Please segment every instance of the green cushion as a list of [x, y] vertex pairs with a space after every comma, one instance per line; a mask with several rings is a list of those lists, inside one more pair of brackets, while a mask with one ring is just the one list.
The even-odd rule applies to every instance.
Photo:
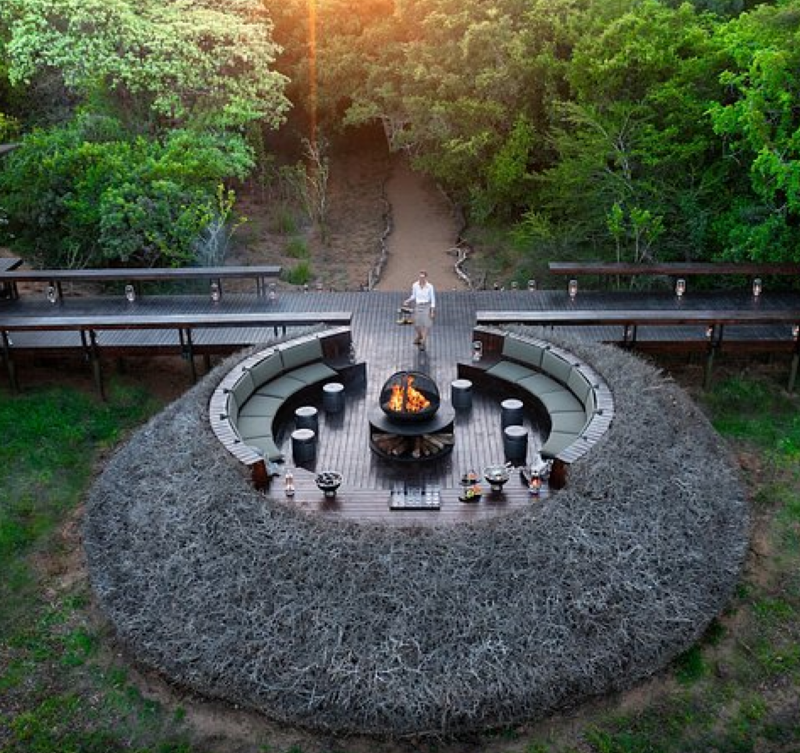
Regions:
[[242, 406], [254, 392], [254, 385], [250, 375], [245, 371], [230, 389], [230, 393], [235, 397], [239, 406]]
[[593, 414], [597, 408], [596, 393], [592, 387], [589, 391], [584, 400], [584, 407], [587, 415]]
[[547, 393], [538, 397], [550, 414], [564, 412], [584, 412], [583, 405], [572, 393], [563, 388], [560, 392]]
[[226, 401], [225, 414], [234, 425], [239, 413], [239, 404], [234, 394], [228, 394]]
[[543, 374], [536, 374], [518, 381], [518, 385], [535, 395], [541, 395], [564, 390], [563, 386], [551, 378]]
[[338, 375], [336, 371], [323, 363], [319, 362], [306, 365], [293, 370], [287, 375], [308, 385], [314, 384], [321, 381], [329, 379]]
[[305, 383], [290, 376], [282, 376], [263, 385], [256, 391], [256, 394], [266, 396], [277, 397], [285, 400], [300, 390], [307, 386]]
[[521, 380], [536, 375], [534, 371], [518, 364], [507, 361], [501, 361], [488, 369], [486, 373], [503, 380], [515, 383]]
[[273, 418], [283, 403], [280, 398], [255, 394], [247, 402], [239, 411], [239, 417], [266, 417]]
[[551, 414], [551, 432], [572, 433], [580, 434], [584, 429], [587, 422], [587, 417], [584, 411], [559, 412]]
[[571, 364], [562, 358], [549, 351], [544, 351], [542, 361], [542, 371], [558, 380], [564, 384], [567, 384], [571, 372], [573, 368]]
[[505, 337], [502, 352], [503, 356], [526, 364], [538, 369], [541, 365], [544, 351], [547, 346], [541, 346], [509, 335]]
[[245, 442], [248, 442], [250, 437], [254, 437], [267, 435], [271, 435], [272, 429], [272, 418], [264, 416], [240, 416], [236, 424], [240, 435]]
[[309, 339], [287, 344], [279, 347], [284, 370], [288, 371], [311, 362], [321, 360], [323, 356], [321, 343], [318, 338], [314, 337]]
[[279, 354], [273, 350], [268, 350], [260, 361], [253, 366], [249, 368], [256, 390], [262, 385], [274, 378], [282, 372], [282, 362]]
[[264, 436], [250, 437], [245, 441], [247, 445], [258, 450], [270, 461], [276, 462], [284, 460], [284, 455], [280, 451], [271, 435], [262, 435]]
[[568, 447], [576, 441], [579, 435], [571, 432], [551, 432], [551, 433], [540, 452], [543, 457], [553, 457]]
[[592, 388], [590, 383], [587, 378], [583, 375], [579, 369], [573, 367], [568, 380], [567, 385], [580, 401], [585, 403], [588, 394]]

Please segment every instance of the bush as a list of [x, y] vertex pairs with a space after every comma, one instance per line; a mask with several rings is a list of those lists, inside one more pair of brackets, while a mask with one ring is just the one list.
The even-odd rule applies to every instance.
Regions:
[[177, 266], [191, 261], [199, 234], [220, 215], [219, 186], [226, 178], [244, 178], [252, 165], [251, 153], [240, 136], [183, 131], [168, 132], [162, 140], [125, 134], [116, 120], [83, 115], [65, 126], [36, 130], [23, 139], [22, 147], [8, 156], [0, 176], [0, 203], [9, 219], [2, 240], [39, 263], [55, 267], [96, 266], [123, 264], [135, 266]]
[[285, 250], [286, 254], [292, 258], [299, 259], [307, 259], [309, 256], [309, 250], [305, 241], [301, 238], [297, 237], [293, 237], [287, 242]]
[[287, 282], [294, 285], [303, 285], [309, 283], [313, 276], [312, 270], [308, 261], [301, 261], [293, 267], [287, 270], [284, 275]]

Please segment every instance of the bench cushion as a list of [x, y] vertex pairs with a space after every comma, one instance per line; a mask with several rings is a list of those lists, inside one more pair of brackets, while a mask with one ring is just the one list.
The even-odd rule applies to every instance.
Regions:
[[553, 379], [543, 374], [535, 374], [535, 375], [521, 379], [518, 383], [519, 386], [537, 396], [553, 392], [563, 391], [563, 386]]
[[570, 392], [564, 388], [560, 392], [555, 392], [539, 395], [539, 399], [550, 414], [564, 412], [584, 412], [583, 404]]
[[242, 406], [254, 392], [254, 386], [253, 381], [249, 373], [243, 373], [230, 389], [230, 394], [236, 399], [238, 406]]
[[323, 363], [318, 362], [306, 365], [295, 369], [286, 375], [303, 382], [307, 385], [311, 385], [324, 380], [330, 379], [338, 375], [336, 371]]
[[243, 442], [248, 443], [251, 437], [271, 435], [272, 431], [272, 418], [265, 416], [240, 416], [237, 425], [238, 430]]
[[265, 417], [274, 418], [284, 401], [279, 398], [254, 394], [240, 410], [238, 415], [241, 417]]
[[551, 433], [540, 452], [543, 457], [554, 457], [575, 442], [578, 438], [579, 434], [568, 432], [551, 432]]
[[502, 354], [503, 356], [540, 369], [543, 354], [548, 346], [540, 345], [509, 335], [504, 338]]
[[281, 453], [271, 435], [264, 435], [262, 436], [250, 437], [244, 440], [247, 445], [260, 451], [266, 459], [275, 462], [280, 461], [284, 459], [283, 453]]
[[566, 385], [568, 383], [569, 377], [574, 367], [569, 362], [548, 350], [543, 353], [542, 362], [542, 370], [547, 374], [553, 377]]
[[309, 385], [302, 381], [287, 375], [272, 380], [261, 386], [255, 393], [260, 395], [280, 398], [284, 400]]
[[572, 391], [579, 400], [585, 404], [588, 395], [592, 388], [591, 384], [578, 368], [573, 367], [568, 379], [567, 384], [568, 388]]
[[534, 376], [537, 372], [518, 364], [507, 361], [501, 361], [488, 369], [486, 373], [496, 378], [515, 383], [523, 379]]
[[300, 341], [279, 347], [284, 371], [289, 371], [298, 367], [323, 358], [322, 346], [319, 338], [315, 337], [309, 339]]
[[226, 398], [225, 407], [225, 414], [234, 427], [239, 414], [239, 404], [234, 394], [228, 394]]
[[583, 432], [587, 422], [587, 417], [584, 411], [579, 411], [559, 412], [551, 414], [551, 432], [570, 433], [574, 433], [579, 434]]
[[269, 350], [258, 363], [248, 369], [252, 377], [254, 385], [256, 389], [281, 373], [283, 369], [280, 356], [275, 350]]

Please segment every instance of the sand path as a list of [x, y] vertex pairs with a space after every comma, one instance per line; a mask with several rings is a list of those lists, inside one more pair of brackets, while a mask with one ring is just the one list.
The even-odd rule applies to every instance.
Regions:
[[391, 207], [393, 228], [387, 240], [388, 260], [376, 289], [384, 291], [409, 291], [420, 269], [427, 269], [430, 280], [438, 290], [464, 289], [464, 285], [455, 272], [456, 257], [451, 251], [457, 239], [458, 229], [457, 221], [448, 202], [431, 179], [411, 170], [406, 159], [396, 155], [392, 162], [392, 172], [386, 186], [387, 199]]

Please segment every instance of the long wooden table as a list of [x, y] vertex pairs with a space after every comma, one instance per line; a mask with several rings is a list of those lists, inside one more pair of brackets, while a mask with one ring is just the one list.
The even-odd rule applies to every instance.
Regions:
[[550, 273], [557, 275], [595, 274], [603, 276], [627, 276], [650, 275], [687, 276], [712, 275], [779, 276], [800, 275], [800, 264], [794, 263], [704, 262], [674, 262], [652, 263], [606, 262], [597, 261], [595, 262], [550, 262], [548, 266]]
[[[92, 363], [96, 383], [101, 394], [104, 395], [100, 359], [100, 345], [97, 338], [98, 332], [109, 330], [177, 330], [179, 351], [189, 362], [193, 380], [197, 378], [194, 361], [195, 349], [192, 332], [205, 329], [248, 328], [272, 328], [275, 334], [286, 331], [287, 327], [305, 327], [321, 324], [333, 326], [350, 326], [353, 313], [342, 311], [325, 311], [321, 312], [283, 312], [279, 313], [243, 312], [226, 312], [159, 314], [105, 314], [74, 316], [54, 314], [49, 316], [22, 316], [10, 314], [0, 315], [0, 334], [2, 338], [3, 354], [12, 388], [19, 389], [13, 356], [15, 347], [10, 333], [21, 332], [79, 332], [82, 347]], [[132, 343], [127, 345], [115, 344], [113, 352], [132, 352], [151, 349], [146, 342]]]
[[141, 295], [141, 282], [166, 282], [204, 280], [216, 283], [218, 292], [222, 295], [222, 280], [237, 279], [255, 279], [257, 294], [265, 294], [268, 288], [269, 281], [277, 279], [281, 275], [282, 267], [274, 265], [255, 265], [253, 266], [236, 266], [161, 268], [91, 269], [68, 269], [32, 270], [0, 269], [0, 284], [11, 286], [14, 298], [18, 297], [18, 282], [43, 283], [53, 286], [55, 299], [63, 299], [63, 284], [68, 282], [85, 283], [97, 283], [124, 282], [135, 286], [137, 295]]
[[[621, 338], [602, 338], [608, 342], [617, 342], [626, 347], [632, 348], [638, 345], [639, 328], [649, 326], [661, 327], [676, 326], [703, 327], [702, 335], [693, 341], [703, 343], [707, 353], [705, 384], [709, 384], [714, 355], [721, 348], [726, 326], [787, 325], [785, 338], [773, 340], [758, 338], [738, 341], [752, 350], [757, 345], [774, 350], [790, 349], [793, 353], [788, 390], [794, 390], [800, 355], [800, 308], [772, 309], [697, 310], [676, 308], [672, 309], [589, 309], [496, 311], [476, 310], [476, 324], [499, 326], [514, 324], [551, 327], [560, 326], [622, 326]], [[682, 349], [689, 350], [689, 338], [682, 337], [675, 343]]]

